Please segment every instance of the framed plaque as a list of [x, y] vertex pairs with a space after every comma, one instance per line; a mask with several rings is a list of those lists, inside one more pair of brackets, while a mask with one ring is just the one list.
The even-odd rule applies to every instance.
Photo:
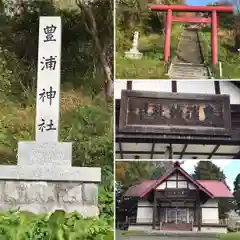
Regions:
[[123, 90], [122, 92], [120, 113], [119, 132], [151, 133], [176, 134], [219, 135], [229, 135], [231, 127], [230, 97], [227, 95], [214, 95], [196, 94], [151, 92], [141, 91]]

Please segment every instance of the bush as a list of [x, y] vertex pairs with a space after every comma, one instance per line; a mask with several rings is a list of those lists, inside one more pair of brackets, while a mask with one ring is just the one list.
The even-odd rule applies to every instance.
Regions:
[[63, 211], [58, 210], [51, 214], [41, 214], [37, 215], [27, 212], [9, 212], [0, 214], [0, 239], [3, 240], [59, 240], [65, 240], [69, 239], [74, 240], [93, 240], [97, 239], [108, 240], [113, 239], [113, 232], [104, 218], [85, 218], [81, 217], [78, 213], [71, 213], [67, 214]]

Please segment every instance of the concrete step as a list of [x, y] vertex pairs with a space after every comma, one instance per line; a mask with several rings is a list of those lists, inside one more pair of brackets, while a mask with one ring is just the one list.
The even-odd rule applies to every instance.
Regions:
[[209, 79], [207, 68], [203, 65], [199, 64], [175, 63], [176, 64], [171, 64], [168, 74], [169, 75], [171, 79]]
[[185, 224], [183, 223], [175, 224], [177, 223], [164, 223], [162, 227], [162, 230], [165, 231], [192, 231], [192, 224], [186, 223]]

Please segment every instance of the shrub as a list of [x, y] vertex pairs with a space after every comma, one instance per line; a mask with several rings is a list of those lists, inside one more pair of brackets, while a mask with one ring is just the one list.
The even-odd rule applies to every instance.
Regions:
[[113, 239], [113, 231], [104, 218], [85, 218], [81, 217], [78, 213], [71, 213], [67, 214], [63, 211], [58, 210], [51, 214], [41, 214], [37, 215], [27, 212], [21, 212], [17, 211], [13, 212], [9, 212], [0, 214], [0, 239], [3, 240], [51, 240], [84, 240], [92, 240], [99, 239], [108, 240]]

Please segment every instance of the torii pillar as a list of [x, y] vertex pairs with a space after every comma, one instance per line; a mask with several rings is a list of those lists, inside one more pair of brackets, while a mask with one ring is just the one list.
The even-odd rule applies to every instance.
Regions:
[[213, 66], [217, 64], [218, 62], [218, 47], [217, 30], [217, 13], [215, 9], [213, 12], [212, 10], [212, 16], [211, 33], [211, 44], [212, 58], [212, 62]]
[[[152, 5], [151, 8], [152, 11], [167, 11], [167, 20], [165, 24], [165, 33], [164, 56], [164, 61], [168, 63], [170, 56], [170, 50], [171, 34], [172, 22], [179, 22], [202, 23], [210, 23], [211, 21], [211, 44], [212, 64], [213, 66], [217, 64], [218, 62], [218, 56], [217, 21], [217, 12], [234, 13], [234, 9], [233, 7], [225, 6], [197, 6], [175, 5]], [[175, 11], [176, 12], [211, 12], [211, 18], [199, 17], [176, 17], [171, 14]]]

